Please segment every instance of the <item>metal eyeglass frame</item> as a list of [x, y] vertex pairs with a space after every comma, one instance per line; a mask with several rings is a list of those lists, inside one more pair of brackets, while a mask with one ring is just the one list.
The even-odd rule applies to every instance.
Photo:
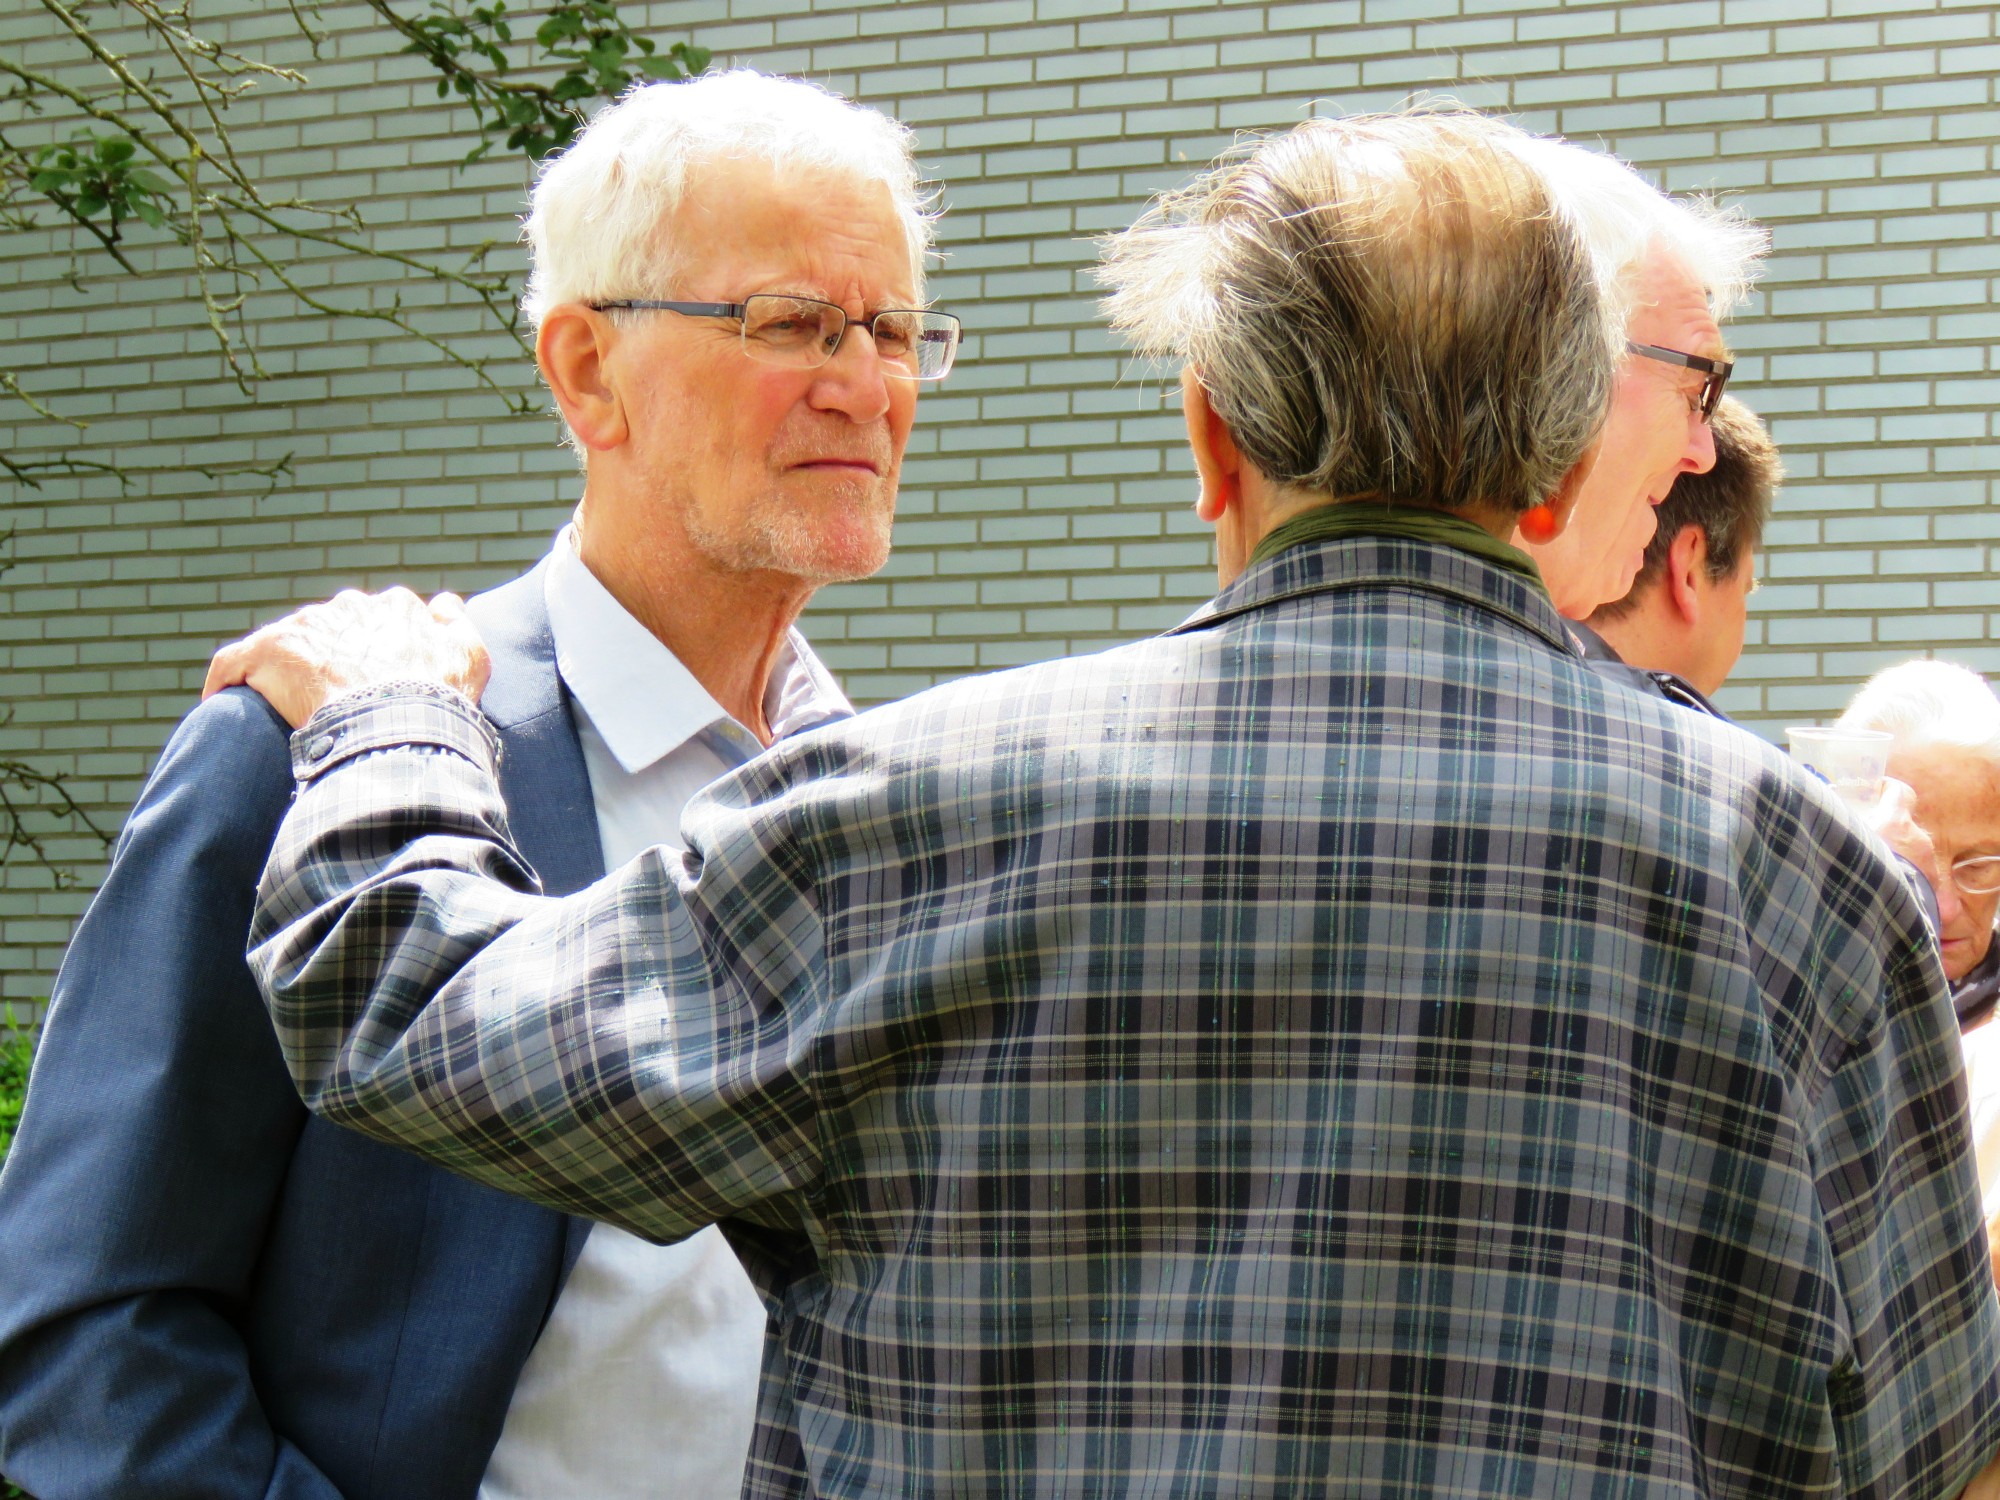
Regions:
[[801, 362], [800, 368], [816, 368], [830, 361], [850, 327], [861, 326], [874, 338], [876, 321], [886, 316], [909, 314], [948, 320], [949, 328], [950, 340], [942, 368], [933, 374], [903, 373], [894, 368], [893, 361], [883, 360], [884, 373], [894, 379], [928, 382], [942, 379], [952, 370], [964, 327], [958, 317], [932, 309], [889, 308], [880, 310], [864, 319], [851, 319], [839, 305], [793, 294], [766, 293], [752, 295], [739, 302], [704, 302], [652, 299], [619, 299], [585, 304], [595, 311], [639, 310], [664, 310], [686, 316], [730, 318], [746, 324], [739, 332], [747, 356], [764, 363], [787, 364], [791, 361], [762, 359], [750, 352], [746, 316], [750, 303], [760, 300], [784, 301], [833, 311], [842, 322], [820, 359]]
[[[1948, 867], [1954, 882], [1963, 895], [1988, 895], [2000, 890], [2000, 855], [1967, 856], [1955, 861]], [[1970, 887], [1959, 877], [1959, 871], [1968, 866], [1994, 872], [1987, 883], [1988, 876], [1981, 875], [1982, 884]]]
[[1625, 346], [1628, 352], [1646, 358], [1691, 369], [1705, 376], [1700, 401], [1700, 417], [1705, 424], [1710, 421], [1734, 367], [1733, 361], [1716, 360], [1661, 346], [1641, 344], [1628, 340]]

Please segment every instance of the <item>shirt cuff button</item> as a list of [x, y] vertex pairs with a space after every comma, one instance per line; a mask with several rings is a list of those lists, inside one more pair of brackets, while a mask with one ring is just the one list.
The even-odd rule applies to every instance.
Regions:
[[332, 751], [336, 742], [336, 737], [331, 735], [323, 735], [310, 742], [305, 749], [305, 759], [310, 763], [316, 764], [324, 760]]

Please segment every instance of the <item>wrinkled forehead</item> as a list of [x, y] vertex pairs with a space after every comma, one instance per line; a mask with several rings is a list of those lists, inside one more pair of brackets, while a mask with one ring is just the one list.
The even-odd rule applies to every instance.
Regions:
[[[920, 218], [887, 181], [868, 171], [840, 164], [804, 163], [738, 153], [690, 163], [681, 203], [667, 214], [659, 230], [666, 258], [686, 276], [724, 262], [747, 274], [762, 276], [797, 263], [801, 274], [852, 280], [855, 267], [866, 265], [868, 279], [886, 283], [877, 290], [903, 301], [922, 297], [924, 286], [924, 234]], [[825, 296], [822, 287], [800, 285], [788, 289]]]
[[1633, 290], [1633, 307], [1627, 330], [1642, 329], [1650, 335], [1636, 340], [1711, 358], [1727, 358], [1727, 346], [1717, 319], [1710, 291], [1680, 257], [1657, 245], [1627, 273]]
[[1918, 815], [1932, 835], [1957, 850], [1990, 843], [2000, 853], [2000, 765], [1976, 748], [1935, 742], [1897, 743], [1890, 756], [1890, 774], [1910, 784], [1918, 799]]

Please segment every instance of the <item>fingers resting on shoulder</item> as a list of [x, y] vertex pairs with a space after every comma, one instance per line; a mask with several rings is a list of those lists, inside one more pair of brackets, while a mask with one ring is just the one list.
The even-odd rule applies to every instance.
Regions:
[[355, 691], [395, 681], [426, 681], [449, 686], [476, 700], [491, 670], [488, 654], [459, 597], [445, 592], [427, 601], [405, 588], [397, 587], [373, 594], [347, 589], [326, 602], [308, 605], [216, 651], [201, 690], [204, 699], [229, 686], [245, 685], [260, 693], [292, 727], [298, 728], [329, 701]]

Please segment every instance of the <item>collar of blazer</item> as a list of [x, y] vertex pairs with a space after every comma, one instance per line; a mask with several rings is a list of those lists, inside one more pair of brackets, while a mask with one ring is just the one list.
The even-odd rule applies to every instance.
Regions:
[[555, 650], [542, 589], [546, 558], [526, 574], [468, 600], [468, 612], [487, 643], [494, 673], [480, 699], [479, 707], [496, 728], [505, 731], [551, 712], [561, 705], [561, 691], [555, 667]]
[[1369, 536], [1295, 546], [1248, 568], [1229, 586], [1165, 635], [1191, 632], [1283, 602], [1318, 593], [1382, 587], [1411, 588], [1442, 595], [1494, 614], [1542, 640], [1562, 655], [1575, 657], [1577, 650], [1549, 599], [1525, 580], [1470, 553], [1449, 547], [1393, 538]]

